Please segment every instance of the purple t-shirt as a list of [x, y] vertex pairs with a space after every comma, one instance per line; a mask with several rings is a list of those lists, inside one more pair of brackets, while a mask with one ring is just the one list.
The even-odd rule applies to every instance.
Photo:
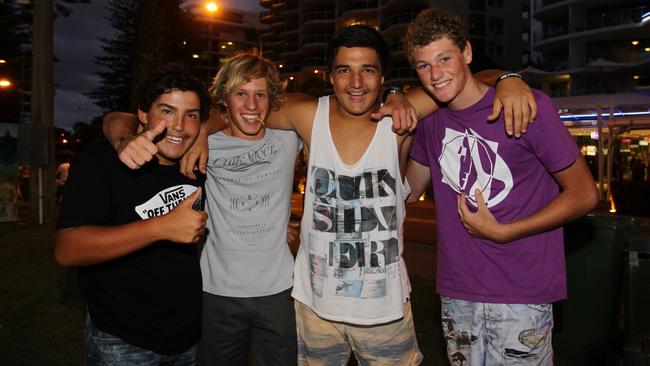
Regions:
[[430, 168], [435, 199], [438, 225], [437, 290], [443, 296], [469, 301], [494, 303], [533, 304], [549, 303], [566, 298], [566, 277], [563, 244], [563, 232], [561, 228], [526, 237], [506, 244], [500, 244], [470, 236], [459, 220], [457, 212], [457, 197], [460, 192], [466, 192], [470, 209], [475, 210], [475, 189], [480, 189], [491, 212], [499, 222], [509, 222], [531, 215], [544, 207], [559, 194], [559, 187], [551, 174], [566, 168], [575, 162], [579, 152], [575, 143], [560, 119], [550, 98], [540, 91], [533, 91], [539, 108], [537, 118], [520, 139], [508, 137], [505, 132], [503, 112], [496, 123], [486, 123], [486, 117], [491, 113], [495, 90], [491, 89], [475, 104], [463, 110], [442, 109], [419, 122], [410, 154], [415, 161]]

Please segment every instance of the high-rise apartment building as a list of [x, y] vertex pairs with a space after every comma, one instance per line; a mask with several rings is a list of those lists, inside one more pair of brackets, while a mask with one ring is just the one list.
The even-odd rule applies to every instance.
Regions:
[[543, 89], [555, 96], [563, 96], [631, 91], [643, 86], [650, 87], [650, 3], [646, 0], [532, 0], [533, 14], [533, 31], [532, 48], [535, 67], [544, 71], [537, 76], [543, 80]]
[[[531, 0], [533, 18], [531, 24], [533, 37], [531, 45], [532, 63], [526, 70], [532, 84], [543, 89], [552, 96], [562, 118], [581, 148], [597, 180], [604, 198], [612, 198], [612, 182], [616, 180], [619, 191], [626, 191], [623, 181], [634, 180], [643, 181], [647, 179], [646, 173], [632, 174], [640, 165], [650, 163], [650, 150], [648, 146], [650, 129], [650, 3], [645, 0]], [[621, 203], [634, 197], [619, 192], [613, 200]]]
[[187, 36], [184, 46], [188, 52], [188, 56], [193, 58], [191, 65], [196, 74], [206, 80], [213, 78], [224, 60], [228, 57], [239, 51], [254, 49], [266, 51], [262, 38], [262, 33], [266, 32], [268, 27], [260, 23], [258, 13], [243, 11], [220, 6], [210, 9], [206, 8], [206, 1], [184, 1], [181, 7], [186, 14], [184, 25]]
[[404, 53], [404, 35], [409, 22], [422, 10], [433, 5], [441, 7], [462, 16], [468, 21], [470, 37], [475, 55], [474, 66], [478, 69], [490, 67], [518, 70], [528, 61], [529, 4], [528, 0], [445, 0], [441, 1], [425, 0], [402, 1], [398, 0], [261, 0], [259, 4], [267, 10], [260, 15], [261, 22], [269, 26], [269, 30], [263, 36], [265, 51], [281, 68], [283, 76], [289, 79], [289, 89], [295, 89], [299, 87], [304, 91], [318, 92], [329, 88], [325, 56], [328, 41], [339, 28], [355, 24], [367, 24], [379, 30], [388, 43], [391, 50], [392, 66], [385, 75], [387, 84], [417, 84], [417, 78]]

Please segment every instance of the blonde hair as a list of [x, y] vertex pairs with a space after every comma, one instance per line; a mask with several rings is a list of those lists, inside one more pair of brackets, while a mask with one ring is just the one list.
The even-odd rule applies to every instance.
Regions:
[[209, 91], [215, 107], [222, 113], [227, 113], [227, 98], [230, 93], [244, 84], [256, 78], [264, 78], [267, 84], [269, 100], [269, 106], [271, 110], [278, 110], [286, 101], [286, 95], [285, 90], [286, 82], [281, 81], [278, 70], [274, 64], [269, 60], [263, 57], [256, 52], [247, 51], [238, 53], [229, 58], [221, 67], [214, 79]]

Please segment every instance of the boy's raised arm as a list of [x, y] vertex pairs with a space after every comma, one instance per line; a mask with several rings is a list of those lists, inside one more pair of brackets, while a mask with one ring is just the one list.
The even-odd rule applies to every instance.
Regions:
[[109, 141], [116, 151], [121, 143], [127, 137], [136, 135], [138, 131], [139, 123], [136, 115], [124, 112], [108, 112], [103, 118], [103, 122], [102, 129], [105, 136]]
[[525, 133], [529, 124], [533, 122], [537, 114], [537, 103], [530, 87], [519, 77], [509, 77], [499, 81], [499, 77], [514, 74], [498, 70], [485, 70], [475, 74], [475, 78], [488, 85], [496, 87], [496, 93], [493, 105], [493, 111], [487, 120], [494, 120], [498, 118], [502, 109], [504, 114], [506, 132], [510, 136], [520, 137], [522, 133]]
[[[503, 109], [506, 132], [517, 137], [526, 132], [528, 125], [535, 119], [537, 112], [537, 105], [530, 87], [521, 79], [517, 77], [510, 77], [497, 82], [500, 76], [509, 73], [499, 70], [486, 70], [475, 74], [476, 78], [488, 85], [496, 87], [496, 96], [494, 101], [493, 112], [487, 119], [492, 120], [497, 119]], [[386, 103], [378, 110], [377, 115], [391, 115], [396, 125], [411, 131], [416, 127], [410, 121], [414, 118], [412, 114], [402, 112], [404, 102], [399, 96], [395, 97], [391, 93]], [[410, 90], [406, 95], [406, 97], [415, 110], [417, 120], [422, 119], [440, 108], [433, 98], [423, 88], [418, 87]], [[392, 104], [397, 103], [397, 107]]]

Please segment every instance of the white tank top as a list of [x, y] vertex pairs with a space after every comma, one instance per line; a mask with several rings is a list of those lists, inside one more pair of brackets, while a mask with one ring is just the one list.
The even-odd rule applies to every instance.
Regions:
[[404, 262], [401, 256], [403, 249], [403, 224], [405, 213], [404, 199], [408, 193], [400, 174], [396, 136], [391, 129], [392, 122], [390, 118], [384, 118], [379, 122], [374, 136], [363, 156], [353, 165], [347, 165], [340, 158], [333, 142], [329, 126], [329, 96], [320, 98], [313, 125], [301, 231], [301, 243], [295, 265], [293, 297], [308, 306], [321, 317], [331, 320], [363, 325], [381, 324], [401, 318], [403, 314], [403, 302], [409, 297], [410, 287]]

